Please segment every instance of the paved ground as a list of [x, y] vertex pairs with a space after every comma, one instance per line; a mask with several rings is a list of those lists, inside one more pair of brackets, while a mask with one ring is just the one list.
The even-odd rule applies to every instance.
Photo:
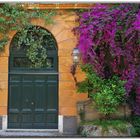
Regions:
[[58, 138], [62, 137], [66, 137], [69, 138], [67, 137], [72, 138], [70, 137], [77, 138], [81, 136], [77, 135], [73, 135], [67, 134], [63, 134], [56, 132], [36, 132], [38, 131], [34, 132], [19, 132], [21, 131], [17, 132], [11, 132], [7, 131], [9, 132], [4, 131], [0, 131], [0, 138], [9, 137], [9, 138], [12, 137], [14, 138], [15, 136], [15, 138], [20, 137], [53, 137], [51, 138], [55, 137], [59, 137]]

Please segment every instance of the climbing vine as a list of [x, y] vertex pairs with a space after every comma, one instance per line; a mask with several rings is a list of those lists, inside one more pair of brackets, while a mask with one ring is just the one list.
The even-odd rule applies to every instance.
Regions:
[[[53, 10], [41, 10], [34, 8], [34, 9], [29, 11], [29, 10], [25, 8], [20, 4], [10, 5], [12, 4], [3, 4], [1, 5], [0, 6], [0, 52], [2, 52], [3, 51], [5, 46], [8, 42], [9, 40], [8, 33], [13, 30], [15, 30], [18, 32], [19, 36], [18, 36], [19, 38], [16, 45], [19, 47], [21, 47], [23, 43], [27, 46], [29, 47], [27, 51], [27, 56], [35, 66], [35, 67], [41, 65], [41, 62], [39, 65], [39, 61], [43, 62], [46, 58], [46, 50], [44, 49], [43, 48], [41, 44], [42, 42], [42, 38], [43, 38], [45, 34], [47, 34], [49, 33], [44, 31], [46, 30], [41, 30], [38, 28], [32, 28], [37, 36], [37, 38], [31, 38], [33, 32], [29, 32], [31, 33], [31, 35], [27, 34], [29, 33], [28, 30], [31, 29], [31, 20], [34, 18], [41, 18], [45, 20], [46, 24], [50, 24], [53, 23], [52, 17], [54, 16], [56, 12]], [[41, 50], [40, 57], [38, 57], [39, 60], [37, 60], [37, 55], [38, 56], [40, 51], [37, 50]]]
[[55, 45], [55, 41], [51, 33], [44, 29], [38, 26], [33, 26], [31, 25], [27, 27], [21, 32], [18, 32], [13, 39], [11, 44], [12, 46], [13, 51], [19, 51], [26, 54], [27, 57], [31, 63], [30, 66], [33, 68], [37, 68], [46, 67], [47, 65], [47, 49], [53, 49]]
[[136, 97], [135, 104], [133, 108], [134, 112], [138, 115], [140, 115], [140, 77], [139, 79], [140, 71], [140, 4], [118, 4], [111, 7], [107, 4], [98, 4], [92, 8], [88, 11], [79, 14], [79, 25], [75, 28], [75, 32], [78, 38], [78, 42], [77, 46], [81, 53], [82, 59], [84, 64], [88, 64], [92, 65], [94, 72], [99, 76], [104, 79], [110, 79], [115, 75], [119, 77], [123, 80], [127, 81], [124, 86], [126, 90], [126, 98], [128, 99], [131, 95], [133, 91], [136, 92]]

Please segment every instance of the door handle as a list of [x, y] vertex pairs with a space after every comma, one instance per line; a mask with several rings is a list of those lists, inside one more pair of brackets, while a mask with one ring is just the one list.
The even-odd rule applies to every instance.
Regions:
[[31, 102], [31, 105], [34, 105], [34, 102]]

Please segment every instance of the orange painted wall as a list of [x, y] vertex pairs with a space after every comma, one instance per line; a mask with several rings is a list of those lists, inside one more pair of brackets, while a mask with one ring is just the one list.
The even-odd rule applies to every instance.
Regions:
[[[44, 21], [41, 19], [33, 19], [31, 24], [41, 26], [49, 30], [54, 36], [56, 40], [58, 45], [59, 65], [59, 93], [58, 91], [59, 97], [59, 115], [72, 116], [78, 115], [77, 114], [77, 110], [76, 105], [77, 101], [87, 99], [87, 95], [85, 94], [77, 94], [76, 92], [76, 88], [74, 80], [70, 72], [70, 68], [73, 63], [71, 54], [73, 49], [76, 45], [77, 41], [75, 36], [73, 35], [72, 31], [73, 27], [75, 27], [77, 23], [75, 21], [77, 17], [76, 16], [74, 12], [60, 11], [58, 9], [58, 13], [54, 18], [54, 23], [50, 25], [46, 25]], [[9, 41], [4, 52], [0, 54], [0, 115], [5, 115], [7, 114], [8, 106], [8, 63], [9, 51], [10, 41]], [[79, 68], [78, 67], [76, 76], [78, 81], [82, 80], [84, 78], [84, 74], [81, 72]], [[11, 39], [12, 39], [14, 35], [17, 32], [12, 32], [8, 34]]]

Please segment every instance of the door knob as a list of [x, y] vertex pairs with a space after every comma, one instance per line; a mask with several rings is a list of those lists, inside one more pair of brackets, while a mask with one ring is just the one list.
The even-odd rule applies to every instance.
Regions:
[[34, 105], [34, 102], [31, 102], [31, 105]]

